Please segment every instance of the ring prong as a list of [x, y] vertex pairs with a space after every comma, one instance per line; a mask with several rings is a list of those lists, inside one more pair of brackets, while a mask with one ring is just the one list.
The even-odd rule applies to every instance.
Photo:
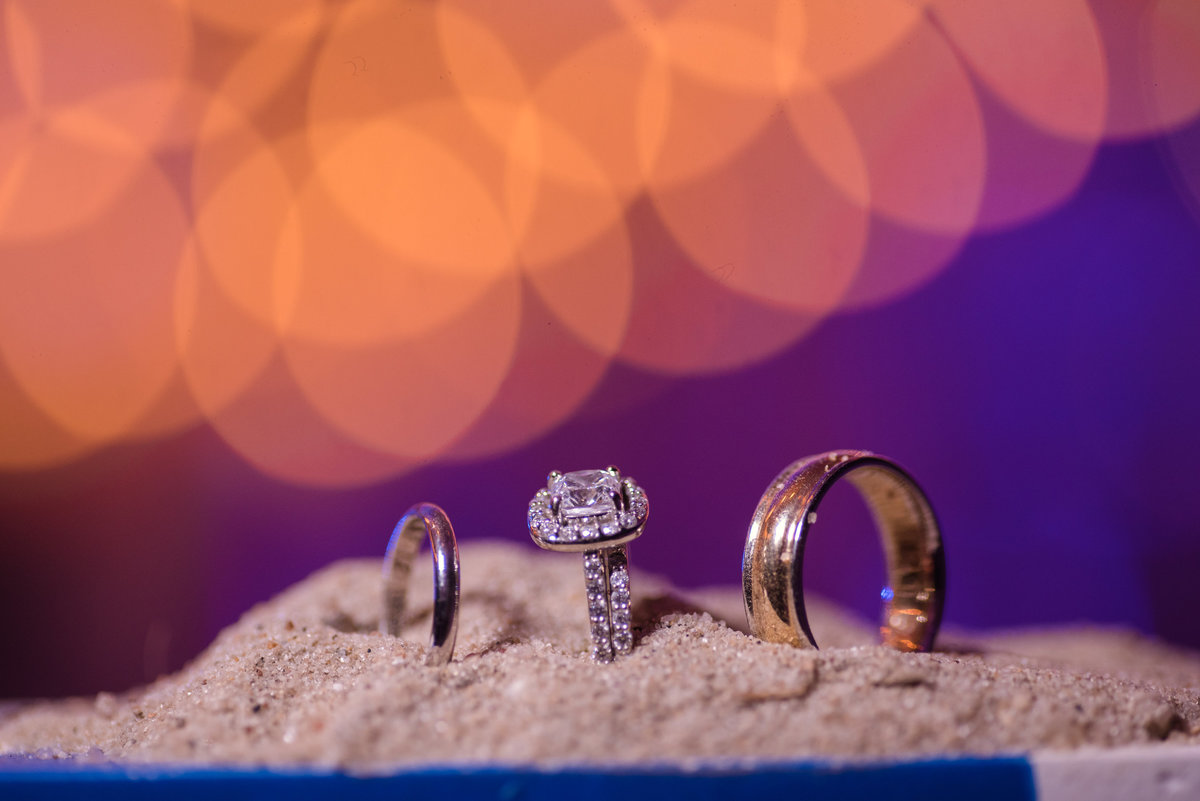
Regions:
[[562, 472], [558, 470], [553, 470], [548, 473], [547, 478], [547, 484], [548, 486], [559, 479], [563, 476]]
[[620, 477], [620, 471], [616, 466], [610, 465], [604, 470], [612, 475], [616, 477]]

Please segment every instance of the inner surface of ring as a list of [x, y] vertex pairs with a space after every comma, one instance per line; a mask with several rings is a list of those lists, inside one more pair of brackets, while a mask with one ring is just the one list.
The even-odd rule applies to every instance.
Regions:
[[386, 566], [385, 591], [384, 630], [389, 635], [399, 637], [407, 607], [407, 589], [414, 562], [427, 535], [427, 528], [424, 519], [418, 515], [409, 515], [401, 527], [393, 533], [393, 542], [389, 549], [389, 561]]
[[[885, 550], [880, 543], [881, 536], [862, 492], [849, 481], [836, 481], [819, 500], [819, 513], [814, 521], [810, 514], [808, 535], [805, 539], [802, 570], [806, 615], [815, 641], [822, 646], [849, 647], [877, 644], [881, 597], [886, 597], [889, 584]], [[851, 619], [844, 618], [847, 612], [851, 612]]]
[[938, 590], [943, 584], [940, 535], [931, 509], [926, 498], [907, 477], [884, 465], [868, 463], [848, 470], [844, 476], [863, 496], [879, 531], [887, 565], [888, 581], [881, 632], [884, 644], [902, 650], [924, 650], [930, 648], [941, 611], [942, 597]]

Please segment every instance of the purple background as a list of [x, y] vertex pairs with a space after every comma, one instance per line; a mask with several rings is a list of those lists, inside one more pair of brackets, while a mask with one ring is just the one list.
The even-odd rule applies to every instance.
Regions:
[[[1200, 516], [1193, 454], [1200, 443], [1196, 396], [1200, 386], [1200, 224], [1158, 140], [1103, 145], [1087, 179], [1069, 202], [1028, 225], [972, 237], [950, 266], [912, 294], [878, 309], [835, 315], [792, 348], [760, 364], [712, 377], [670, 378], [615, 365], [581, 412], [550, 434], [505, 457], [478, 463], [433, 465], [381, 485], [355, 490], [322, 490], [285, 485], [255, 472], [205, 427], [146, 445], [122, 445], [60, 470], [0, 476], [0, 598], [7, 620], [0, 697], [55, 695], [125, 688], [183, 664], [244, 610], [332, 560], [349, 556], [381, 556], [394, 521], [411, 503], [429, 499], [448, 510], [461, 542], [498, 537], [533, 547], [524, 528], [525, 502], [547, 472], [615, 464], [646, 486], [653, 506], [646, 535], [631, 549], [634, 565], [688, 585], [737, 584], [746, 525], [764, 487], [794, 458], [834, 448], [867, 448], [899, 460], [923, 483], [942, 522], [948, 555], [948, 623], [976, 627], [1009, 627], [1083, 620], [1128, 625], [1186, 645], [1200, 646], [1194, 610], [1200, 607]], [[839, 513], [814, 553], [816, 587], [873, 616], [880, 561], [865, 514], [838, 500]], [[658, 258], [668, 245], [649, 205], [634, 205], [628, 219], [640, 260]], [[1174, 135], [1183, 143], [1200, 141], [1200, 124]]]

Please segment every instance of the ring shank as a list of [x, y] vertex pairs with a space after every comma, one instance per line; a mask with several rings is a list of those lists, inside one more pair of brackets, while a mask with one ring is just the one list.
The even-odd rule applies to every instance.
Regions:
[[434, 570], [434, 596], [430, 642], [425, 664], [440, 665], [449, 662], [456, 641], [459, 598], [459, 556], [452, 526], [444, 511], [435, 504], [423, 503], [411, 507], [398, 522], [390, 539], [383, 567], [383, 584], [384, 588], [382, 630], [392, 636], [400, 636], [407, 604], [407, 591], [413, 564], [423, 541], [428, 537], [431, 546]]
[[815, 526], [820, 499], [842, 477], [856, 488], [868, 506], [880, 534], [886, 559], [890, 599], [886, 599], [881, 634], [885, 645], [907, 651], [931, 649], [940, 622], [945, 596], [945, 563], [939, 527], [927, 497], [908, 473], [891, 461], [865, 451], [836, 451], [796, 461], [782, 472], [763, 495], [750, 526], [743, 559], [743, 588], [745, 605], [752, 632], [764, 640], [816, 647], [803, 602], [803, 555], [809, 532]]

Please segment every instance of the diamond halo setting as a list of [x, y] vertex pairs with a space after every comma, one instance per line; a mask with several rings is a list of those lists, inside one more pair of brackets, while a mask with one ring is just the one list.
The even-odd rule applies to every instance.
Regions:
[[649, 508], [645, 492], [631, 478], [622, 478], [615, 467], [604, 470], [585, 470], [566, 473], [552, 472], [548, 478], [546, 487], [539, 490], [529, 504], [527, 521], [530, 534], [538, 545], [551, 550], [582, 551], [629, 542], [639, 535], [647, 517]]

